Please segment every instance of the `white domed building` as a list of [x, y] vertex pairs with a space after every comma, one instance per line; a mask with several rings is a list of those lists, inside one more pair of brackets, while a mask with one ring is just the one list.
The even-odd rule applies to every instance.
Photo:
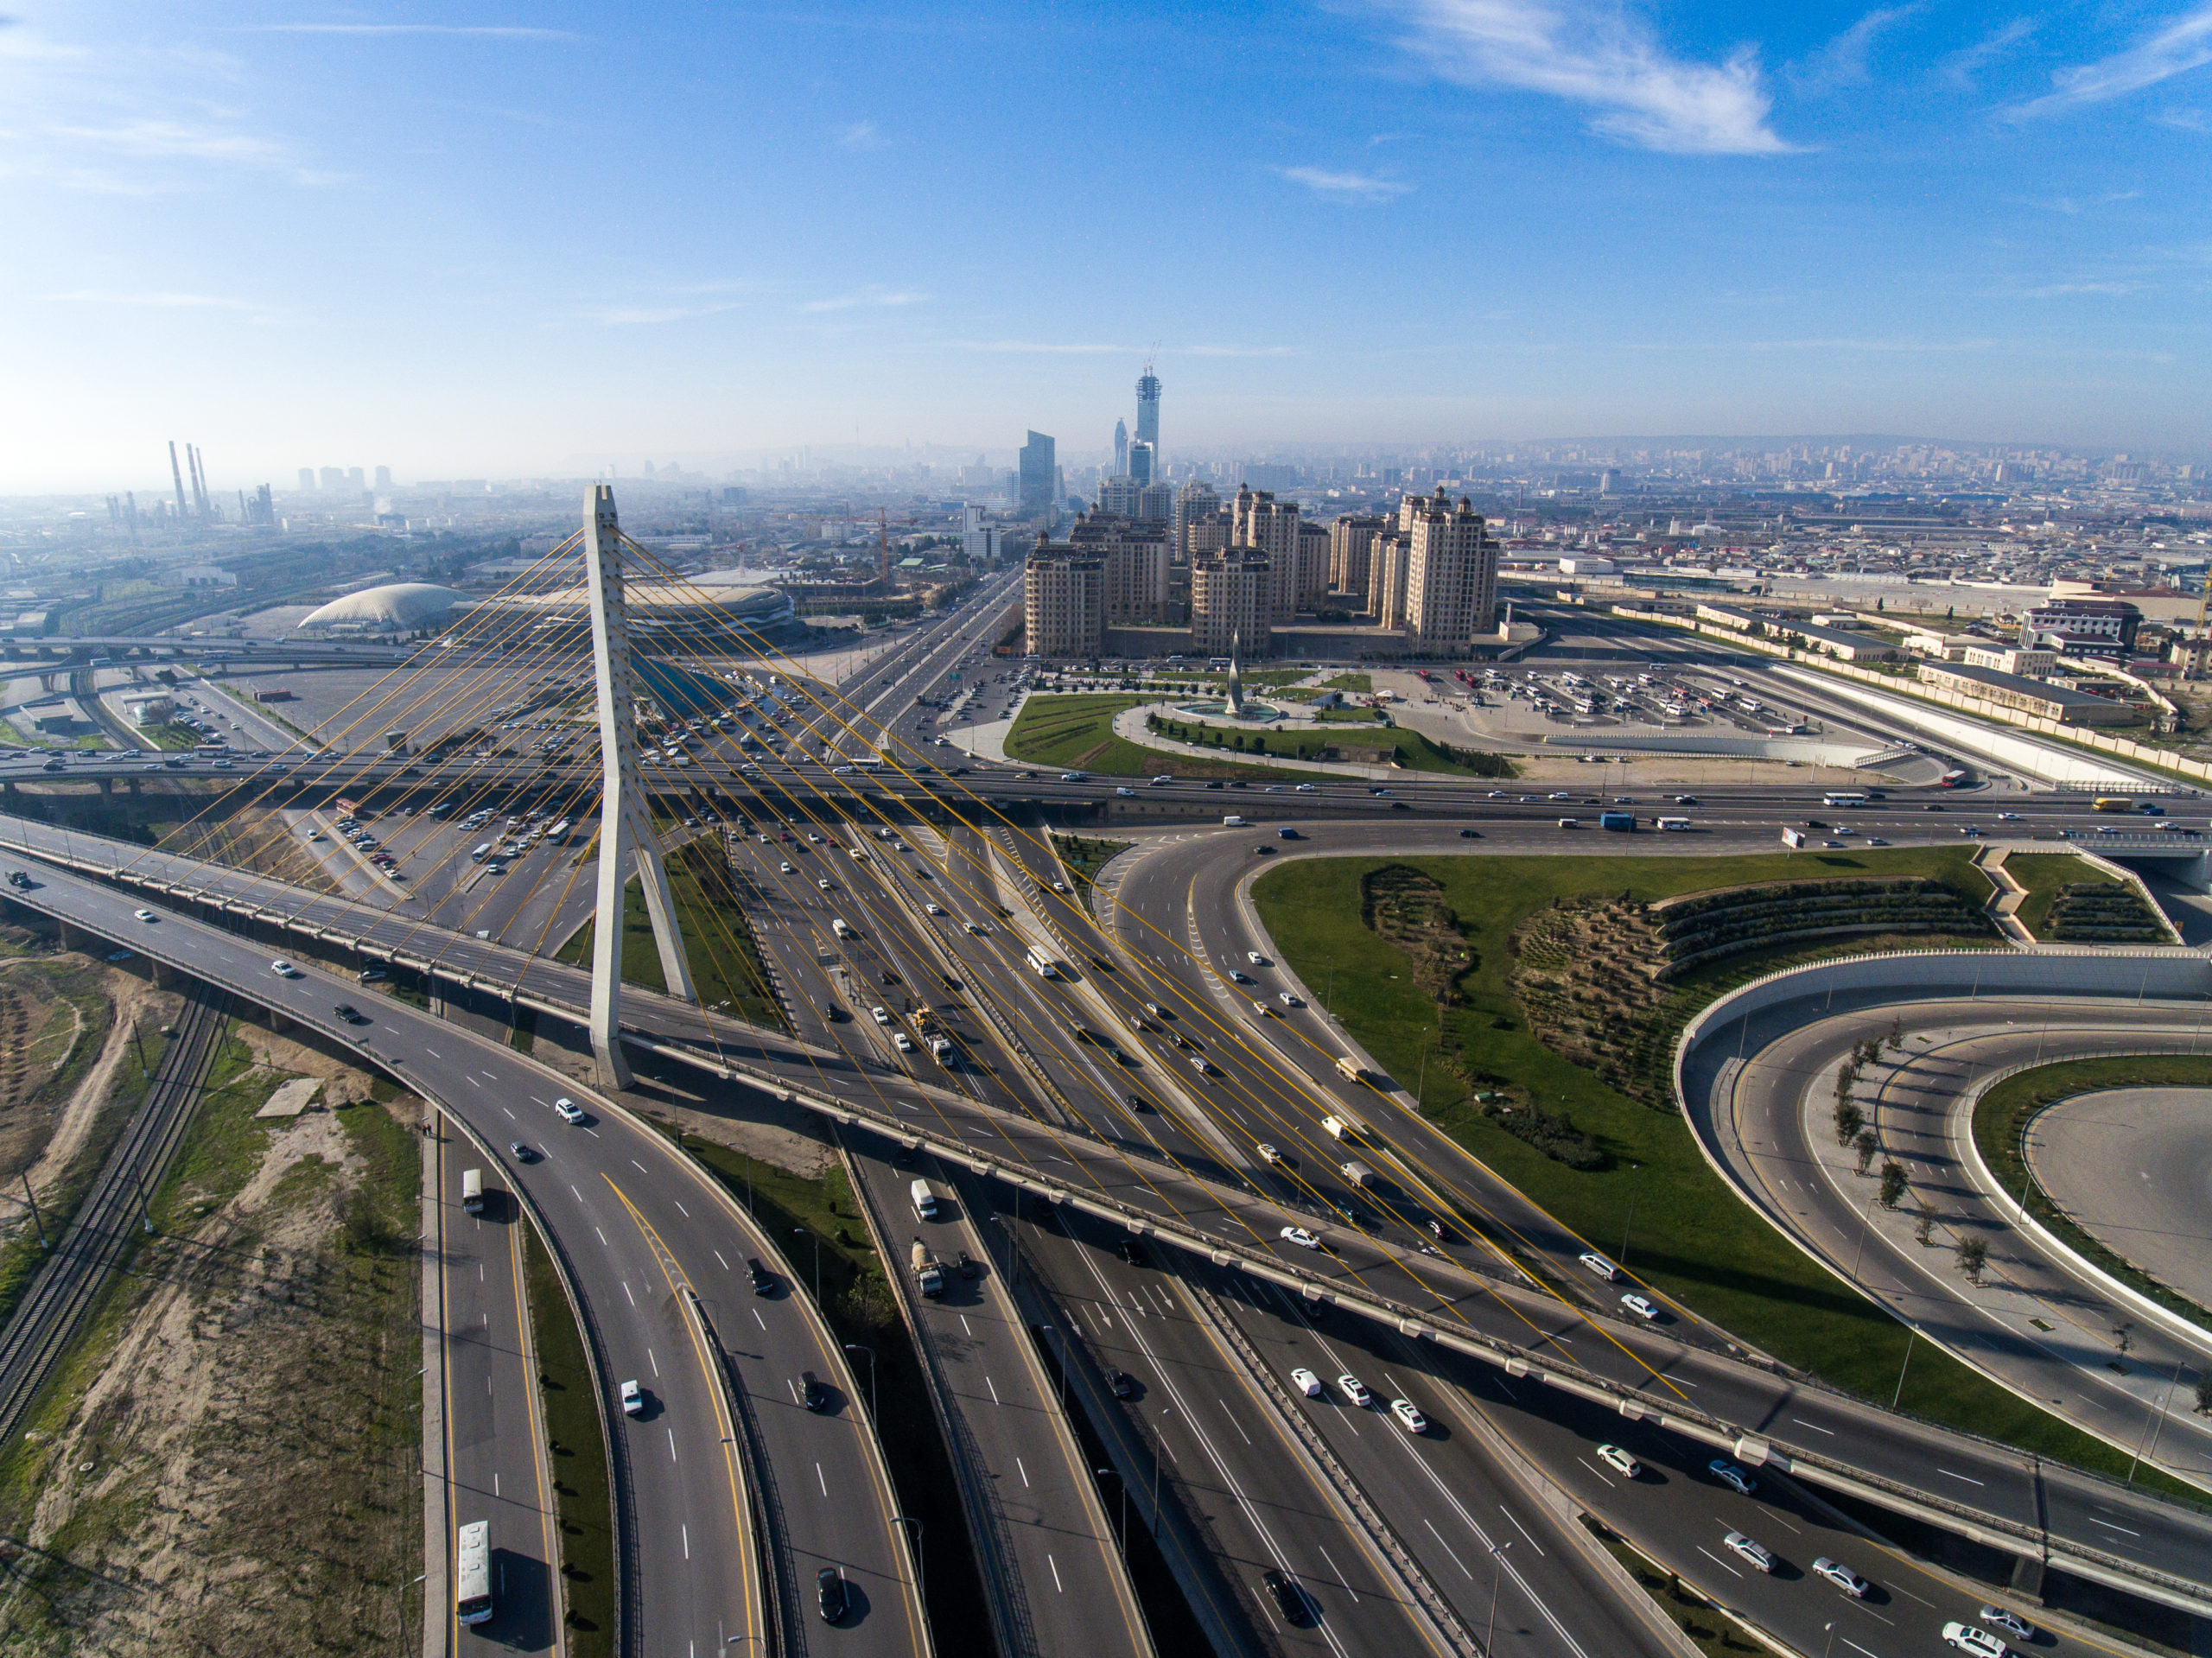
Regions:
[[444, 626], [458, 606], [474, 603], [470, 596], [453, 588], [430, 583], [404, 582], [377, 586], [346, 594], [310, 613], [297, 624], [298, 631], [337, 633], [404, 633]]
[[[722, 569], [670, 580], [632, 577], [625, 581], [625, 608], [632, 644], [645, 649], [751, 648], [760, 639], [798, 625], [792, 600], [782, 589], [760, 584], [747, 571]], [[589, 591], [581, 581], [548, 592], [494, 594], [480, 599], [474, 621], [487, 632], [562, 643], [589, 640]]]

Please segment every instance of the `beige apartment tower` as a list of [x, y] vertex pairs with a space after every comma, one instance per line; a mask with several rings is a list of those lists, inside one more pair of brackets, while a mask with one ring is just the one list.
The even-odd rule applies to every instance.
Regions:
[[1103, 654], [1105, 580], [1102, 560], [1094, 555], [1052, 546], [1041, 536], [1025, 568], [1025, 619], [1027, 651], [1043, 658], [1092, 657]]
[[1263, 554], [1269, 569], [1270, 625], [1287, 626], [1295, 614], [1299, 595], [1300, 509], [1295, 502], [1278, 502], [1271, 492], [1255, 491], [1243, 486], [1232, 502], [1232, 546]]
[[1329, 524], [1330, 549], [1329, 585], [1335, 593], [1357, 596], [1364, 608], [1369, 590], [1371, 553], [1377, 536], [1385, 529], [1388, 521], [1380, 515], [1346, 514]]
[[1262, 657], [1270, 653], [1273, 607], [1273, 571], [1265, 556], [1239, 548], [1193, 559], [1191, 569], [1191, 650], [1196, 654], [1210, 657], [1229, 656], [1232, 641], [1239, 642], [1244, 657]]
[[1438, 506], [1440, 495], [1414, 515], [1406, 555], [1404, 588], [1404, 627], [1408, 638], [1422, 654], [1452, 654], [1467, 650], [1477, 634], [1495, 632], [1497, 547], [1484, 535], [1484, 522], [1464, 496], [1455, 508]]

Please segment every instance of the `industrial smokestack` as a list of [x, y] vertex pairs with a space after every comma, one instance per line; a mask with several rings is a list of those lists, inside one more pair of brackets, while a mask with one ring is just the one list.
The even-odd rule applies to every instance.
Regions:
[[197, 448], [195, 444], [188, 447], [193, 465], [195, 498], [200, 518], [204, 521], [212, 521], [216, 516], [208, 492], [203, 454]]
[[179, 521], [182, 521], [188, 515], [184, 486], [174, 440], [168, 443]]

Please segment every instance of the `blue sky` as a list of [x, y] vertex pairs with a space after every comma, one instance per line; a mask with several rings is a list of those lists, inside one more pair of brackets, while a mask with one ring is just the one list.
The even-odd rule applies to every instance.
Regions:
[[391, 463], [404, 477], [519, 473], [855, 442], [1007, 448], [1034, 425], [1075, 453], [1103, 448], [1155, 341], [1170, 451], [1605, 434], [1872, 432], [2212, 452], [2206, 295], [2212, 275], [2212, 0], [2059, 4], [1599, 4], [1580, 0], [1330, 0], [1319, 4], [501, 5], [471, 0], [361, 10], [310, 0], [34, 4], [0, 29], [1, 492], [123, 486], [165, 468], [161, 439], [196, 438], [222, 485], [287, 478], [297, 465]]

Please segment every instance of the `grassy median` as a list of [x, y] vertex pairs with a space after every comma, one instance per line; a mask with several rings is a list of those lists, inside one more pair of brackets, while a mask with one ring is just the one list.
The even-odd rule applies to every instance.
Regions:
[[[710, 1009], [728, 1001], [728, 1012], [737, 1018], [779, 1031], [787, 1027], [781, 1004], [766, 993], [770, 982], [749, 924], [735, 898], [734, 874], [721, 866], [721, 850], [714, 838], [689, 842], [666, 856], [665, 864], [677, 921], [700, 1001]], [[633, 878], [625, 888], [623, 981], [664, 993], [666, 982], [640, 882]], [[596, 922], [589, 920], [557, 951], [557, 959], [573, 965], [590, 962]]]
[[[1253, 889], [1260, 916], [1285, 959], [1399, 1085], [1419, 1089], [1424, 1113], [1477, 1157], [1592, 1244], [1678, 1301], [1788, 1363], [1866, 1397], [2082, 1466], [2123, 1473], [2127, 1458], [1923, 1344], [1907, 1358], [1908, 1330], [1804, 1256], [1713, 1172], [1677, 1110], [1641, 1103], [1546, 1046], [1531, 1033], [1511, 982], [1516, 927], [1553, 902], [1623, 895], [1637, 900], [1760, 882], [1845, 875], [1916, 875], [1945, 880], [1980, 903], [1991, 889], [1965, 847], [1715, 857], [1457, 857], [1303, 860], [1264, 875]], [[1415, 961], [1363, 923], [1362, 878], [1391, 862], [1414, 867], [1440, 886], [1471, 958], [1452, 987], [1452, 1006], [1415, 982]], [[1670, 1054], [1674, 1035], [1698, 1008], [1738, 983], [1784, 966], [1886, 947], [1947, 942], [1916, 937], [1747, 954], [1684, 975], [1647, 1016], [1647, 1048], [1656, 1059]], [[1507, 1132], [1472, 1101], [1471, 1071], [1563, 1118], [1605, 1153], [1598, 1167], [1579, 1170]]]
[[2042, 941], [2047, 937], [2046, 924], [2052, 906], [2063, 886], [2088, 884], [2120, 885], [2119, 878], [2098, 869], [2080, 856], [2069, 852], [2060, 854], [2012, 854], [2007, 857], [2003, 868], [2027, 891], [2015, 916], [2033, 937]]
[[565, 1642], [569, 1658], [601, 1658], [613, 1651], [615, 1553], [607, 1451], [582, 1334], [553, 1263], [534, 1226], [518, 1220], [525, 1228], [525, 1284], [556, 1492], [567, 1617]]

